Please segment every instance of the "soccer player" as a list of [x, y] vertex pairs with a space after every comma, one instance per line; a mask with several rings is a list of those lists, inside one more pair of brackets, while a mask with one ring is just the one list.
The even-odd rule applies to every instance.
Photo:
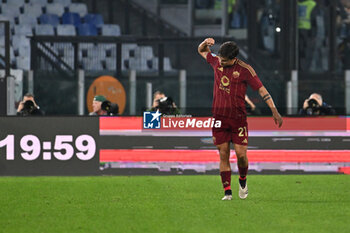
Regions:
[[232, 200], [231, 179], [231, 169], [229, 160], [230, 156], [230, 142], [233, 142], [236, 155], [239, 174], [239, 197], [244, 200], [248, 195], [247, 177], [248, 165], [247, 151], [248, 139], [248, 129], [246, 117], [245, 98], [246, 90], [248, 85], [254, 90], [258, 92], [272, 111], [273, 118], [276, 124], [281, 128], [283, 121], [269, 93], [260, 81], [253, 68], [244, 62], [236, 58], [239, 53], [239, 49], [235, 42], [229, 41], [222, 44], [217, 55], [211, 53], [210, 49], [215, 43], [214, 38], [207, 38], [199, 45], [198, 50], [199, 54], [211, 65], [214, 70], [213, 106], [212, 110], [214, 119], [221, 121], [221, 128], [212, 128], [213, 137], [213, 141], [219, 151], [220, 157], [220, 173], [225, 195], [222, 200]]

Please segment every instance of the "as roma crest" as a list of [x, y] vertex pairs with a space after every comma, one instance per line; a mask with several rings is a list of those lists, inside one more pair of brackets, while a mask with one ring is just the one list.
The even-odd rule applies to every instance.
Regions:
[[237, 78], [241, 75], [240, 74], [238, 71], [234, 71], [233, 73], [233, 77], [236, 78]]

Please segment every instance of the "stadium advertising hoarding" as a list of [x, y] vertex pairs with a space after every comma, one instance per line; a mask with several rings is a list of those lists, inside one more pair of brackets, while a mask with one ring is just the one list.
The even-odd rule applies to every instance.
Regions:
[[216, 120], [212, 117], [193, 117], [190, 115], [162, 115], [159, 111], [153, 112], [143, 112], [143, 129], [149, 129], [172, 130], [210, 130], [215, 127], [216, 128], [221, 127], [221, 120]]
[[[218, 168], [219, 160], [217, 149], [213, 143], [211, 127], [215, 125], [213, 117], [190, 117], [182, 115], [170, 116], [160, 116], [155, 112], [144, 112], [143, 117], [120, 117], [116, 118], [106, 117], [100, 117], [100, 162], [105, 164], [102, 169], [107, 174], [120, 174], [120, 170], [127, 168], [152, 168], [170, 174], [178, 172], [182, 174], [186, 170], [190, 172], [195, 171], [199, 173], [204, 172], [211, 172]], [[249, 137], [248, 156], [250, 163], [250, 169], [259, 172], [270, 170], [284, 172], [289, 171], [298, 172], [302, 171], [309, 172], [345, 172], [344, 168], [349, 167], [350, 157], [349, 143], [350, 129], [350, 118], [338, 116], [330, 117], [284, 117], [284, 126], [278, 129], [272, 117], [248, 117]], [[236, 159], [231, 149], [232, 163], [236, 163]], [[239, 134], [245, 134], [245, 129], [238, 129]]]
[[99, 119], [94, 117], [0, 117], [0, 175], [32, 176], [39, 175], [94, 175], [99, 173], [99, 148], [98, 144], [99, 128]]
[[[284, 122], [283, 127], [280, 128], [276, 127], [272, 117], [248, 117], [247, 119], [249, 127], [249, 130], [258, 131], [274, 131], [279, 132], [286, 131], [290, 132], [297, 131], [316, 131], [320, 132], [323, 131], [327, 132], [330, 131], [345, 132], [350, 131], [350, 118], [341, 116], [322, 116], [318, 117], [284, 117]], [[100, 117], [100, 131], [103, 133], [109, 131], [139, 131], [153, 129], [150, 127], [149, 129], [145, 127], [152, 119], [152, 112], [144, 112], [150, 115], [139, 117]], [[162, 124], [164, 122], [168, 125], [170, 121], [174, 122], [175, 121], [190, 120], [191, 126], [194, 118], [196, 123], [200, 121], [203, 122], [203, 127], [197, 129], [211, 130], [210, 127], [204, 127], [204, 122], [215, 119], [211, 117], [202, 117], [188, 118], [187, 116], [177, 117], [165, 117], [161, 116], [156, 120]], [[178, 128], [181, 130], [189, 130], [186, 128]]]
[[[151, 123], [155, 123], [156, 119], [152, 120], [154, 116], [150, 114], [147, 118], [141, 117], [6, 117], [0, 118], [0, 175], [11, 176], [62, 175], [95, 175], [112, 174], [109, 168], [118, 165], [116, 168], [136, 167], [140, 164], [140, 168], [159, 162], [163, 164], [169, 161], [171, 166], [176, 163], [212, 162], [216, 168], [219, 158], [211, 137], [212, 117], [204, 117], [192, 118], [184, 116], [178, 117], [161, 116], [157, 120], [162, 128], [144, 129]], [[301, 118], [285, 118], [284, 129], [276, 128], [271, 117], [248, 118], [250, 133], [250, 141], [249, 156], [251, 162], [266, 163], [279, 161], [285, 163], [336, 163], [335, 170], [348, 164], [350, 126], [349, 118], [341, 117]], [[332, 157], [327, 156], [332, 153]]]

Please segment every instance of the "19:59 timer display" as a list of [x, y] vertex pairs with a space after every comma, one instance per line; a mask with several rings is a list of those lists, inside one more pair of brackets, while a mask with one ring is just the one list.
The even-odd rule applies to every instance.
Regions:
[[[23, 159], [28, 161], [32, 161], [38, 159], [42, 156], [42, 160], [51, 160], [53, 156], [58, 160], [64, 161], [69, 160], [75, 155], [79, 160], [85, 161], [90, 160], [95, 156], [96, 148], [96, 144], [95, 140], [92, 136], [85, 134], [78, 136], [74, 139], [72, 135], [56, 135], [54, 141], [43, 141], [35, 135], [29, 134], [21, 137], [19, 145], [18, 145], [21, 150], [20, 154]], [[0, 148], [6, 147], [6, 160], [15, 160], [15, 135], [10, 134], [2, 140], [0, 140]]]

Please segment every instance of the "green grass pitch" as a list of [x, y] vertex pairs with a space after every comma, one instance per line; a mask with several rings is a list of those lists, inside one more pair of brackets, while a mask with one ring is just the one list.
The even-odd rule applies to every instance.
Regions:
[[252, 175], [248, 177], [249, 195], [246, 200], [239, 200], [238, 195], [238, 179], [236, 175], [232, 177], [233, 185], [234, 201], [221, 201], [223, 193], [219, 176], [198, 176], [135, 176], [75, 177], [0, 177], [0, 232], [46, 232], [116, 232], [120, 233], [137, 232], [178, 232], [223, 233], [221, 232], [254, 233], [260, 232], [307, 233], [350, 232], [350, 176], [342, 175]]

